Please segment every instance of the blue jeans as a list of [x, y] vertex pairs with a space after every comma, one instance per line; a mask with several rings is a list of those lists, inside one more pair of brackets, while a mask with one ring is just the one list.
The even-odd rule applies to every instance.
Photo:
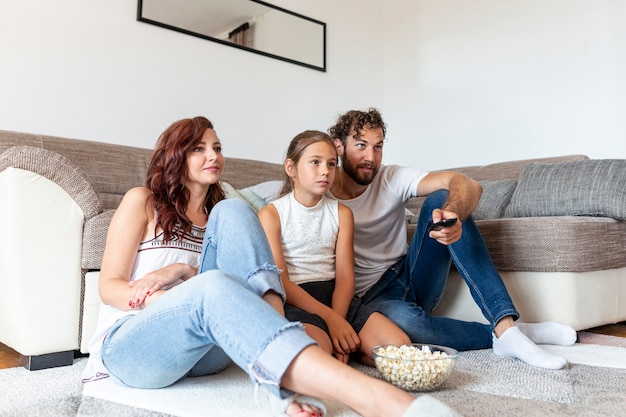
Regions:
[[[416, 230], [405, 258], [388, 269], [376, 285], [365, 294], [363, 301], [387, 316], [406, 332], [413, 342], [444, 345], [460, 350], [484, 349], [492, 347], [492, 331], [498, 320], [511, 315], [516, 320], [519, 316], [495, 267], [480, 233], [471, 217], [462, 223], [463, 232], [460, 240], [449, 246], [440, 244], [428, 236], [428, 228], [432, 223], [432, 211], [443, 206], [447, 197], [447, 190], [435, 192], [427, 197], [421, 209]], [[431, 315], [432, 311], [442, 298], [452, 261], [468, 286], [473, 298], [490, 324], [463, 321]]]
[[125, 385], [141, 388], [159, 388], [168, 386], [185, 377], [209, 375], [220, 371], [233, 362], [247, 372], [255, 383], [262, 384], [276, 395], [287, 396], [289, 392], [280, 390], [280, 380], [293, 359], [306, 347], [314, 343], [299, 323], [291, 323], [260, 298], [270, 289], [284, 297], [280, 276], [264, 233], [256, 215], [247, 203], [233, 199], [219, 202], [211, 211], [204, 239], [200, 269], [198, 275], [171, 289], [137, 314], [123, 318], [113, 327], [104, 342], [102, 352], [103, 361], [111, 376]]

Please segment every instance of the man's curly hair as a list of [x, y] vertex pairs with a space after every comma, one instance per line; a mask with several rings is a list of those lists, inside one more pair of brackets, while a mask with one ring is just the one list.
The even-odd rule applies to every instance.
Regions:
[[337, 138], [341, 140], [342, 143], [345, 147], [347, 138], [351, 133], [354, 139], [359, 138], [362, 128], [382, 128], [383, 138], [386, 138], [386, 126], [379, 111], [375, 108], [371, 108], [366, 111], [351, 110], [340, 116], [335, 125], [329, 128], [328, 132], [333, 139]]

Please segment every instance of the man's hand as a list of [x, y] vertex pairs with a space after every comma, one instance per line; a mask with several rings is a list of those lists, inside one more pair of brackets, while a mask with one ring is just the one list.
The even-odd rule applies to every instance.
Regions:
[[[460, 239], [462, 235], [462, 224], [460, 220], [452, 226], [443, 228], [437, 231], [432, 229], [429, 233], [429, 236], [441, 244], [446, 245], [454, 243]], [[455, 212], [439, 209], [434, 209], [432, 215], [432, 221], [435, 223], [445, 219], [458, 218], [458, 216]]]

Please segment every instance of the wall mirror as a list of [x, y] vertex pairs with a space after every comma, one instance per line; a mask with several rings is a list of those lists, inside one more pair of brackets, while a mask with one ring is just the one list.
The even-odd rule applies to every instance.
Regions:
[[187, 34], [321, 71], [326, 71], [326, 24], [316, 20], [259, 0], [138, 0], [137, 20]]

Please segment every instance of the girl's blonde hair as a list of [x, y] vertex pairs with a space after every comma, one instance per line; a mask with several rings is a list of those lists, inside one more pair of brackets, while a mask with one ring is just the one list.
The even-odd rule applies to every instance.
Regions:
[[[297, 165], [307, 147], [315, 143], [322, 142], [326, 142], [330, 144], [336, 152], [336, 149], [332, 139], [329, 135], [323, 132], [315, 130], [307, 130], [295, 136], [291, 141], [287, 150], [285, 161], [289, 160], [293, 161], [294, 165]], [[280, 194], [280, 196], [287, 194], [293, 190], [293, 180], [285, 171], [284, 176], [284, 184]]]

